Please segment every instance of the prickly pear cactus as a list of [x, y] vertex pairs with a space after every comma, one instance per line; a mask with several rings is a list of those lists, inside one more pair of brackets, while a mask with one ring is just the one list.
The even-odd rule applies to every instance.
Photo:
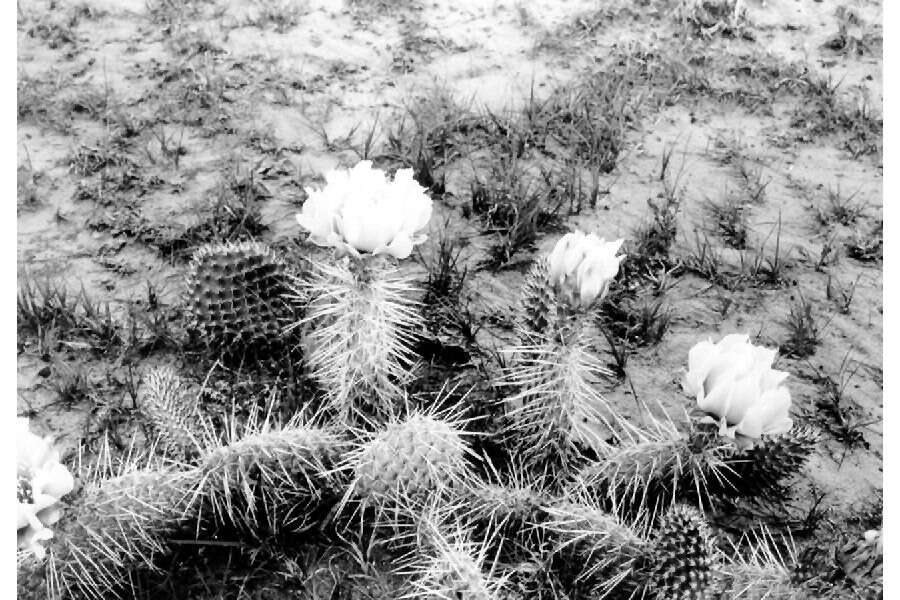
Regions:
[[468, 449], [460, 431], [452, 423], [428, 415], [416, 413], [401, 422], [391, 423], [366, 442], [355, 452], [351, 462], [355, 477], [354, 490], [359, 497], [410, 497], [448, 488], [461, 479], [465, 471], [465, 459]]
[[663, 520], [651, 541], [652, 546], [648, 568], [647, 597], [670, 600], [704, 600], [710, 597], [714, 548], [712, 544], [710, 531], [701, 513], [695, 509], [680, 505], [672, 508]]
[[189, 453], [196, 448], [199, 431], [201, 415], [197, 405], [197, 395], [191, 388], [190, 384], [180, 376], [176, 370], [169, 366], [154, 367], [146, 373], [139, 395], [140, 408], [156, 430], [165, 451], [180, 454]]
[[254, 242], [241, 242], [205, 246], [197, 251], [192, 260], [187, 282], [188, 308], [195, 327], [209, 346], [231, 353], [239, 349], [276, 350], [284, 344], [284, 327], [291, 322], [290, 292], [287, 286], [287, 266], [267, 245]]

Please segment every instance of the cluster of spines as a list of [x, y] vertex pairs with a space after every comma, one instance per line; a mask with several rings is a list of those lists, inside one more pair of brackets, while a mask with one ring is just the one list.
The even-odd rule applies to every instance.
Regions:
[[386, 268], [354, 262], [350, 264], [318, 265], [310, 279], [296, 280], [297, 293], [310, 298], [306, 317], [294, 325], [305, 329], [304, 342], [305, 355], [313, 378], [325, 393], [329, 404], [340, 417], [350, 422], [358, 421], [357, 417], [382, 419], [393, 413], [395, 401], [401, 397], [403, 387], [410, 377], [410, 367], [414, 361], [414, 346], [420, 319], [416, 304], [411, 298], [415, 290], [405, 278]]
[[565, 345], [548, 343], [510, 348], [506, 352], [512, 356], [511, 364], [504, 372], [500, 387], [513, 389], [512, 394], [505, 399], [509, 427], [507, 433], [511, 443], [526, 449], [526, 453], [540, 466], [550, 461], [554, 467], [568, 470], [578, 466], [585, 449], [601, 454], [609, 452], [611, 439], [633, 444], [641, 434], [621, 413], [596, 390], [601, 378], [611, 374], [585, 344], [577, 341]]
[[560, 556], [566, 564], [564, 570], [570, 572], [575, 581], [588, 585], [603, 597], [628, 582], [633, 573], [636, 562], [646, 550], [645, 538], [640, 534], [641, 527], [638, 523], [628, 524], [615, 515], [604, 510], [585, 490], [568, 494], [565, 500], [552, 501], [544, 508], [545, 518], [541, 526], [555, 542], [554, 554]]
[[656, 422], [654, 427], [644, 428], [642, 440], [617, 447], [601, 458], [585, 465], [575, 478], [579, 485], [583, 485], [620, 515], [643, 514], [651, 523], [678, 501], [690, 501], [701, 507], [709, 507], [712, 501], [712, 490], [719, 489], [724, 485], [724, 473], [728, 471], [725, 460], [733, 451], [733, 444], [718, 437], [715, 433], [701, 429], [694, 429], [686, 437], [679, 433], [672, 422]]
[[169, 537], [181, 530], [190, 536], [202, 529], [236, 528], [256, 538], [318, 525], [309, 521], [328, 512], [331, 498], [336, 502], [345, 483], [338, 481], [333, 464], [346, 448], [342, 438], [333, 431], [296, 420], [279, 427], [250, 421], [238, 435], [234, 427], [226, 440], [202, 437], [196, 464], [135, 468], [136, 460], [125, 463], [112, 475], [94, 474], [74, 506], [75, 517], [61, 521], [49, 548], [45, 580], [50, 598], [118, 599], [131, 588], [132, 575], [138, 570], [155, 570], [157, 561], [169, 552]]
[[198, 440], [203, 430], [202, 415], [198, 407], [198, 393], [172, 366], [158, 366], [150, 369], [145, 375], [139, 394], [140, 409], [156, 431], [163, 450], [168, 453], [183, 456], [196, 452]]
[[462, 518], [480, 530], [490, 530], [498, 534], [491, 540], [505, 547], [510, 543], [519, 547], [528, 547], [539, 540], [541, 531], [538, 525], [543, 522], [549, 487], [546, 476], [535, 476], [529, 473], [521, 462], [512, 464], [510, 472], [502, 476], [494, 470], [489, 478], [475, 478], [470, 486], [462, 492], [467, 500], [467, 506]]
[[655, 428], [645, 428], [643, 439], [633, 444], [617, 447], [605, 456], [583, 467], [576, 478], [622, 514], [646, 513], [652, 520], [677, 502], [691, 503], [702, 509], [708, 509], [719, 500], [734, 498], [775, 498], [785, 493], [783, 482], [801, 469], [814, 448], [819, 436], [815, 431], [806, 427], [798, 427], [785, 434], [762, 439], [749, 450], [738, 450], [731, 441], [720, 437], [714, 429], [695, 425], [686, 436], [679, 433], [673, 423], [656, 423]]
[[768, 529], [763, 528], [760, 532], [749, 532], [743, 535], [737, 543], [732, 543], [732, 551], [721, 555], [717, 569], [717, 577], [714, 588], [719, 598], [736, 598], [744, 600], [798, 600], [809, 597], [809, 591], [796, 583], [793, 576], [797, 562], [797, 552], [792, 540], [788, 538], [777, 539]]
[[290, 294], [287, 266], [267, 245], [256, 242], [229, 242], [222, 244], [208, 245], [199, 249], [192, 258], [187, 279], [187, 304], [193, 327], [197, 329], [206, 343], [217, 350], [227, 353], [250, 349], [260, 352], [284, 350], [284, 330], [293, 318], [293, 307]]

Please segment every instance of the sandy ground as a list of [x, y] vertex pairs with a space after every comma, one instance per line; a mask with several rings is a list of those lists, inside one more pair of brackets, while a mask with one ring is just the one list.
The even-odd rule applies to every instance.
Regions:
[[[824, 494], [819, 506], [840, 523], [880, 509], [882, 482], [882, 265], [880, 254], [860, 260], [847, 251], [854, 235], [879, 236], [882, 211], [881, 107], [882, 103], [881, 4], [867, 1], [749, 1], [736, 36], [714, 30], [686, 41], [673, 3], [651, 0], [632, 2], [549, 1], [208, 1], [100, 0], [47, 2], [19, 1], [18, 40], [19, 93], [17, 234], [19, 290], [27, 278], [51, 280], [76, 292], [82, 287], [96, 301], [109, 303], [115, 316], [148, 309], [148, 281], [162, 306], [178, 304], [191, 243], [162, 247], [208, 217], [212, 200], [250, 184], [262, 229], [256, 237], [274, 245], [289, 245], [300, 233], [293, 216], [304, 199], [303, 188], [337, 165], [352, 165], [367, 132], [374, 126], [376, 144], [384, 144], [406, 109], [438, 92], [476, 110], [515, 111], [525, 106], [532, 89], [539, 96], [586, 73], [609, 69], [617, 55], [643, 56], [646, 68], [683, 68], [687, 76], [667, 89], [654, 88], [655, 98], [627, 128], [624, 147], [612, 172], [601, 174], [603, 193], [596, 207], [568, 217], [565, 226], [628, 239], [651, 217], [647, 202], [664, 192], [659, 176], [662, 157], [669, 152], [682, 195], [672, 256], [688, 258], [703, 234], [735, 270], [759, 248], [768, 259], [777, 251], [786, 265], [778, 284], [719, 285], [688, 270], [677, 271], [662, 297], [672, 322], [658, 344], [632, 348], [626, 379], [608, 385], [611, 399], [633, 404], [632, 394], [679, 411], [688, 406], [677, 385], [690, 347], [700, 339], [745, 331], [772, 347], [786, 343], [790, 310], [804, 297], [818, 325], [819, 341], [808, 358], [780, 357], [778, 367], [790, 371], [795, 417], [823, 428], [823, 445], [804, 472], [800, 505]], [[81, 439], [129, 416], [128, 373], [175, 359], [164, 351], [120, 360], [95, 355], [74, 343], [51, 349], [19, 336], [18, 407], [72, 452]], [[461, 156], [447, 168], [447, 193], [439, 211], [468, 236], [466, 261], [475, 266], [492, 240], [460, 215], [479, 157]], [[472, 269], [465, 292], [482, 316], [510, 310], [524, 269]], [[828, 129], [805, 127], [796, 120], [815, 96], [791, 87], [790, 64], [801, 65], [808, 78], [839, 84], [829, 109], [851, 116]], [[730, 249], [718, 235], [705, 203], [762, 189], [762, 198], [747, 207], [747, 249]], [[875, 147], [856, 152], [848, 143], [859, 115], [876, 124]], [[87, 394], [63, 403], [57, 381], [76, 372], [85, 375]], [[829, 211], [829, 193], [850, 197], [860, 211], [839, 217]], [[834, 413], [826, 411], [829, 379], [847, 385]], [[549, 232], [522, 259], [550, 250], [561, 232]], [[833, 42], [847, 10], [854, 14], [843, 42]], [[852, 288], [852, 302], [842, 311], [835, 290]], [[705, 87], [689, 83], [697, 72], [709, 80]], [[487, 327], [484, 345], [502, 343]]]

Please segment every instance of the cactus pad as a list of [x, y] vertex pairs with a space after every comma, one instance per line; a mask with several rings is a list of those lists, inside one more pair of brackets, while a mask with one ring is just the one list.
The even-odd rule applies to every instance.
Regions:
[[415, 413], [403, 421], [390, 424], [383, 430], [375, 434], [354, 453], [352, 466], [355, 477], [355, 492], [359, 497], [409, 497], [445, 489], [460, 481], [464, 477], [466, 456], [468, 449], [461, 432], [451, 423], [428, 415]]

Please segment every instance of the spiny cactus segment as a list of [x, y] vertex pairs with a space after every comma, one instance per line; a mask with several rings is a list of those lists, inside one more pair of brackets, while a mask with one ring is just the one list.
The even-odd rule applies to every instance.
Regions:
[[750, 449], [736, 454], [728, 458], [726, 462], [728, 468], [724, 471], [724, 479], [720, 484], [722, 494], [745, 497], [756, 497], [764, 499], [785, 498], [790, 494], [783, 484], [800, 471], [818, 444], [821, 435], [815, 430], [806, 426], [796, 426], [786, 433], [764, 438]]
[[343, 438], [333, 430], [314, 426], [297, 418], [282, 426], [252, 420], [239, 429], [235, 426], [230, 427], [225, 440], [206, 439], [201, 448], [193, 493], [202, 520], [204, 512], [211, 514], [214, 524], [227, 527], [236, 527], [251, 536], [258, 537], [302, 529], [308, 524], [307, 520], [323, 500], [339, 492], [340, 487], [333, 475], [334, 463], [347, 447]]
[[711, 533], [701, 513], [689, 506], [675, 506], [669, 512], [651, 538], [651, 549], [646, 567], [647, 581], [645, 589], [651, 598], [680, 600], [706, 600], [710, 595], [713, 578], [714, 552]]
[[155, 570], [157, 559], [169, 553], [168, 538], [189, 523], [190, 475], [166, 470], [141, 470], [114, 477], [88, 487], [72, 509], [77, 511], [77, 516], [65, 524], [53, 541], [47, 563], [47, 580], [50, 598], [85, 598], [93, 600], [129, 597], [132, 572], [138, 569]]
[[453, 419], [420, 412], [414, 412], [402, 420], [395, 420], [368, 436], [347, 458], [344, 466], [353, 473], [353, 483], [348, 493], [364, 501], [369, 500], [377, 503], [424, 499], [429, 495], [445, 493], [462, 484], [467, 476], [467, 462], [470, 451], [462, 430]]
[[374, 415], [381, 419], [392, 413], [406, 383], [410, 377], [409, 367], [413, 363], [415, 336], [420, 317], [412, 297], [415, 290], [395, 269], [365, 261], [355, 261], [329, 265], [316, 265], [310, 280], [296, 281], [298, 292], [311, 298], [306, 319], [296, 324], [304, 329], [306, 355], [313, 379], [318, 383], [335, 412], [351, 422], [360, 416]]
[[164, 451], [183, 456], [196, 451], [199, 438], [203, 430], [202, 415], [198, 408], [198, 393], [172, 366], [161, 366], [150, 369], [145, 375], [143, 384], [139, 391], [139, 404], [142, 411], [157, 432]]
[[460, 526], [459, 522], [448, 524], [440, 517], [433, 513], [423, 515], [419, 533], [420, 557], [407, 573], [412, 576], [412, 590], [404, 598], [426, 598], [430, 600], [448, 599], [469, 600], [498, 600], [506, 578], [494, 576], [494, 563], [487, 544], [472, 541], [471, 532]]
[[229, 353], [247, 349], [272, 352], [285, 349], [284, 329], [291, 322], [294, 313], [288, 282], [288, 270], [286, 264], [266, 245], [256, 242], [230, 242], [202, 247], [193, 255], [187, 280], [187, 305], [194, 325], [206, 343], [215, 349]]

